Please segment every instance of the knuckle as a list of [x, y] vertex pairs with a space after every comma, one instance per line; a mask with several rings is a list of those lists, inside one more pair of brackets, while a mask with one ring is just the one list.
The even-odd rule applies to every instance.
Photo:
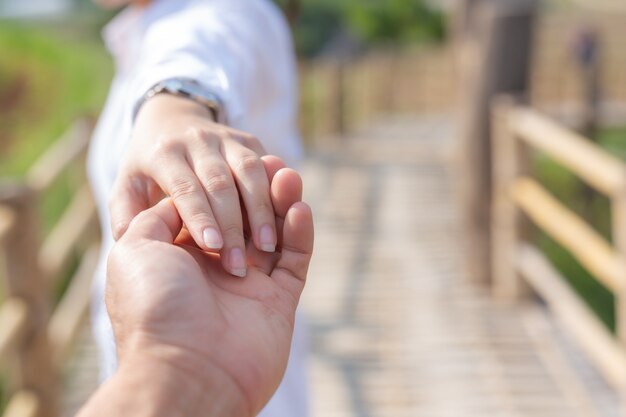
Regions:
[[196, 126], [191, 126], [186, 129], [185, 134], [189, 137], [194, 139], [205, 140], [209, 138], [210, 136], [209, 131], [208, 133], [206, 129]]
[[204, 127], [196, 126], [189, 126], [185, 132], [185, 136], [194, 140], [206, 143], [206, 142], [213, 143], [217, 142], [221, 139], [219, 130], [208, 129]]
[[255, 211], [262, 214], [266, 214], [271, 213], [272, 220], [274, 216], [273, 212], [274, 213], [273, 207], [267, 199], [263, 198], [258, 201], [255, 205]]
[[153, 156], [157, 158], [161, 158], [165, 156], [180, 152], [183, 150], [183, 146], [181, 142], [177, 137], [169, 135], [160, 135], [155, 141], [155, 145], [153, 149]]
[[229, 240], [238, 239], [242, 237], [243, 235], [243, 230], [242, 226], [235, 223], [232, 223], [221, 226], [221, 230], [223, 234], [225, 239]]
[[274, 210], [270, 203], [264, 199], [257, 199], [259, 200], [253, 201], [251, 205], [246, 205], [247, 211], [248, 212], [250, 221], [252, 225], [258, 224], [258, 225], [266, 223], [274, 223], [275, 219]]
[[173, 181], [170, 187], [169, 193], [174, 200], [184, 199], [189, 198], [195, 196], [199, 192], [198, 188], [194, 183], [194, 182], [187, 178], [178, 178]]
[[239, 159], [236, 170], [237, 172], [246, 173], [251, 173], [262, 169], [262, 162], [260, 158], [256, 155], [245, 155]]
[[232, 187], [232, 179], [229, 174], [227, 174], [219, 170], [209, 170], [206, 176], [204, 181], [205, 187], [208, 192], [218, 192], [227, 190]]
[[249, 145], [254, 146], [260, 146], [261, 143], [260, 142], [255, 136], [250, 135], [246, 135], [245, 138]]
[[200, 225], [213, 225], [214, 222], [212, 218], [208, 213], [200, 211], [193, 211], [193, 212], [189, 214], [188, 218], [185, 220], [191, 224]]

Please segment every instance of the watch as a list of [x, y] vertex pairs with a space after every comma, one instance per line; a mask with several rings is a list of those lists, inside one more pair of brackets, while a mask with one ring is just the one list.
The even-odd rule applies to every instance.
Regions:
[[212, 92], [194, 80], [185, 78], [174, 78], [164, 80], [156, 84], [147, 91], [135, 107], [133, 115], [133, 119], [135, 119], [141, 107], [146, 101], [159, 94], [170, 94], [192, 100], [206, 107], [212, 114], [215, 121], [222, 124], [226, 124], [227, 120], [224, 108], [222, 101], [218, 95]]

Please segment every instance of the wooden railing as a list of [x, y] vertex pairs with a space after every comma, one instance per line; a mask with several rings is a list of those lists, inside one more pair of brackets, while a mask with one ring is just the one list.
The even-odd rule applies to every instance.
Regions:
[[[56, 417], [59, 413], [60, 369], [88, 309], [92, 276], [98, 257], [99, 238], [95, 207], [83, 174], [77, 180], [78, 190], [54, 227], [42, 242], [38, 209], [42, 198], [61, 177], [79, 164], [78, 172], [84, 172], [84, 158], [92, 127], [91, 121], [82, 120], [75, 123], [70, 130], [49, 149], [30, 169], [24, 181], [0, 184], [0, 274], [5, 280], [5, 297], [0, 307], [0, 363], [8, 372], [9, 403], [3, 415], [7, 417]], [[54, 303], [53, 290], [73, 272], [69, 285], [58, 303]], [[71, 262], [80, 258], [80, 265], [74, 270]]]
[[[591, 142], [530, 108], [515, 104], [511, 98], [500, 98], [494, 106], [492, 140], [493, 147], [492, 274], [495, 294], [507, 299], [521, 299], [531, 288], [540, 296], [609, 382], [619, 392], [626, 394], [626, 164]], [[583, 220], [555, 198], [529, 174], [529, 155], [531, 150], [542, 152], [575, 174], [590, 186], [611, 198], [613, 243], [608, 241]], [[565, 281], [563, 277], [535, 245], [530, 242], [526, 223], [529, 219], [573, 255], [600, 283], [614, 294], [616, 301], [617, 336], [613, 335]]]
[[456, 99], [455, 83], [450, 80], [457, 80], [452, 63], [451, 49], [438, 47], [425, 48], [416, 50], [376, 51], [351, 59], [323, 58], [301, 62], [299, 70], [301, 107], [300, 129], [309, 146], [319, 145], [319, 141], [338, 136], [355, 128], [361, 127], [382, 114], [395, 113], [435, 113], [448, 111], [454, 107]]

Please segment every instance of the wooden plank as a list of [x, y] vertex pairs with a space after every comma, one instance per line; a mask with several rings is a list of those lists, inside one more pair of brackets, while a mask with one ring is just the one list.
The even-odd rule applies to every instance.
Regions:
[[531, 285], [547, 303], [554, 314], [563, 324], [610, 383], [617, 388], [626, 387], [626, 353], [607, 329], [565, 282], [562, 277], [539, 250], [529, 244], [523, 244], [518, 248], [516, 264], [519, 270]]
[[[613, 237], [619, 257], [622, 263], [622, 267], [626, 269], [626, 190], [612, 200], [612, 225]], [[616, 298], [616, 310], [617, 332], [624, 347], [626, 350], [626, 278], [620, 281], [620, 285], [615, 294]]]
[[73, 124], [70, 129], [47, 150], [45, 154], [38, 159], [30, 169], [26, 177], [28, 185], [34, 190], [38, 192], [46, 190], [70, 164], [82, 155], [86, 150], [92, 133], [93, 123], [86, 119], [80, 119]]
[[[626, 190], [615, 196], [612, 202], [612, 223], [613, 237], [619, 257], [622, 263], [622, 267], [626, 270]], [[626, 352], [626, 279], [621, 279], [619, 288], [615, 294], [615, 309], [616, 327], [617, 333], [622, 350]], [[622, 404], [622, 411], [626, 416], [626, 384], [622, 390], [621, 396]], [[622, 370], [626, 375], [626, 368]]]
[[612, 195], [626, 188], [626, 165], [620, 160], [576, 133], [560, 125], [554, 121], [529, 108], [517, 108], [512, 115], [512, 127], [519, 137], [535, 148], [545, 153], [581, 177], [584, 181], [598, 190], [608, 195]]
[[509, 96], [501, 96], [494, 102], [492, 120], [492, 149], [493, 159], [492, 180], [493, 184], [491, 229], [492, 241], [492, 275], [493, 292], [498, 298], [510, 301], [519, 299], [528, 294], [527, 286], [513, 265], [513, 257], [518, 243], [525, 239], [528, 229], [528, 222], [520, 209], [511, 199], [508, 192], [510, 184], [517, 178], [528, 173], [528, 159], [527, 146], [515, 138], [510, 127], [509, 115], [515, 104], [514, 98]]
[[25, 334], [29, 324], [28, 311], [28, 306], [23, 300], [16, 298], [7, 298], [0, 308], [0, 360], [4, 363], [7, 359], [8, 355], [12, 353], [16, 347], [20, 345]]
[[58, 413], [58, 397], [59, 381], [51, 360], [51, 352], [47, 335], [47, 326], [50, 308], [49, 290], [39, 268], [35, 248], [39, 247], [38, 224], [36, 210], [36, 194], [26, 186], [4, 184], [0, 189], [0, 205], [7, 205], [15, 212], [16, 219], [6, 238], [12, 244], [3, 246], [3, 258], [6, 262], [7, 294], [24, 300], [29, 306], [29, 325], [31, 329], [26, 341], [20, 346], [14, 362], [16, 373], [16, 385], [18, 389], [28, 389], [38, 393], [42, 406], [40, 417], [56, 417]]
[[8, 207], [0, 206], [0, 244], [4, 240], [4, 236], [9, 232], [13, 225], [15, 220], [15, 215], [13, 211]]
[[619, 258], [606, 240], [576, 215], [550, 195], [544, 188], [535, 181], [529, 178], [521, 178], [514, 182], [511, 189], [512, 197], [529, 217], [555, 240], [569, 250], [601, 283], [614, 292], [620, 288], [620, 284], [624, 277], [624, 271]]
[[553, 330], [547, 321], [544, 312], [534, 306], [530, 306], [521, 313], [523, 322], [538, 355], [549, 372], [565, 396], [574, 407], [578, 415], [582, 417], [602, 417], [595, 404], [589, 391], [572, 365], [565, 357], [558, 342], [554, 337]]
[[79, 330], [88, 310], [91, 294], [92, 281], [93, 275], [99, 259], [99, 244], [94, 244], [88, 249], [83, 258], [78, 270], [72, 278], [70, 286], [57, 306], [51, 318], [48, 328], [48, 333], [51, 343], [53, 351], [53, 358], [55, 365], [60, 366], [65, 358], [72, 343]]
[[22, 390], [12, 396], [2, 417], [38, 417], [41, 410], [41, 402], [35, 393], [30, 391]]
[[97, 219], [95, 206], [89, 185], [85, 184], [77, 193], [70, 204], [45, 241], [39, 253], [38, 261], [44, 275], [49, 282], [50, 287], [54, 286], [62, 273], [67, 267], [74, 249], [80, 240], [91, 231], [97, 228], [96, 223]]
[[492, 238], [490, 234], [492, 184], [491, 169], [492, 165], [491, 146], [491, 107], [493, 98], [504, 93], [523, 95], [528, 92], [532, 53], [534, 25], [539, 3], [534, 0], [516, 0], [512, 1], [478, 1], [472, 16], [466, 45], [460, 45], [460, 67], [462, 108], [460, 132], [459, 162], [458, 166], [461, 183], [458, 188], [461, 200], [465, 243], [465, 270], [470, 279], [480, 282], [490, 282]]

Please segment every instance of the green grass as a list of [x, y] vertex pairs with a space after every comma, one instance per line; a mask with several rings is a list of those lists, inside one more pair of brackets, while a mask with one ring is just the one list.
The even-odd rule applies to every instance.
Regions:
[[[611, 215], [610, 202], [608, 198], [595, 192], [589, 192], [589, 188], [582, 183], [576, 176], [554, 161], [542, 155], [536, 155], [533, 161], [533, 173], [539, 180], [553, 195], [576, 213], [585, 219], [602, 235], [610, 242], [612, 241], [611, 228]], [[571, 254], [545, 234], [535, 228], [534, 233], [534, 240], [557, 268], [609, 329], [615, 331], [615, 299], [611, 292], [600, 284], [588, 271], [577, 262]], [[598, 144], [613, 154], [626, 161], [626, 128], [613, 128], [600, 131], [598, 135]]]
[[[0, 131], [0, 177], [22, 177], [37, 158], [43, 154], [69, 127], [76, 118], [83, 116], [97, 116], [104, 102], [113, 72], [112, 63], [96, 33], [93, 25], [81, 24], [69, 25], [58, 22], [37, 23], [37, 27], [12, 22], [0, 21]], [[78, 163], [68, 169], [40, 199], [38, 206], [43, 236], [48, 233], [64, 211], [84, 177], [84, 166]], [[76, 261], [54, 291], [53, 298], [58, 300], [65, 290], [72, 272], [77, 267]]]
[[[0, 27], [0, 129], [0, 177], [22, 177], [39, 156], [57, 139], [63, 134], [77, 117], [98, 114], [106, 97], [113, 71], [111, 60], [94, 30], [79, 29], [77, 25], [71, 31], [59, 22], [44, 24], [40, 23], [36, 26], [2, 21]], [[75, 187], [77, 171], [63, 176], [46, 195], [42, 196], [40, 207], [45, 233], [55, 223], [69, 201]]]
[[45, 149], [68, 128], [72, 121], [79, 116], [98, 113], [106, 97], [112, 73], [112, 64], [100, 41], [93, 36], [74, 37], [64, 36], [55, 31], [3, 21], [0, 25], [0, 97], [6, 96], [16, 89], [20, 90], [15, 99], [0, 111], [0, 127], [3, 142], [0, 149], [0, 175], [18, 176], [24, 174], [27, 169]]

